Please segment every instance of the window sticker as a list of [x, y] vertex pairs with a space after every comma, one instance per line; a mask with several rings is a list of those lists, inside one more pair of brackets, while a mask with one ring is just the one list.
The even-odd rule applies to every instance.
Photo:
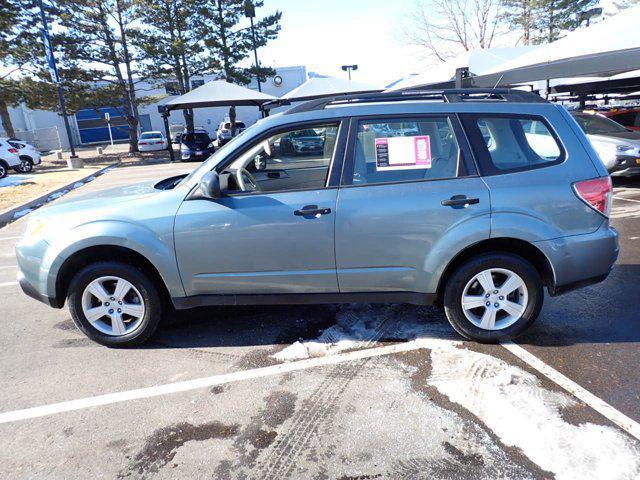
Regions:
[[376, 171], [415, 169], [428, 169], [432, 167], [431, 157], [430, 138], [427, 134], [420, 136], [394, 137], [375, 138], [376, 162]]

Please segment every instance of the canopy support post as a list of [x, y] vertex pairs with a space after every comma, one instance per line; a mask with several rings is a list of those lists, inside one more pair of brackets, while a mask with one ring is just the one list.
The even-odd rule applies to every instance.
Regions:
[[163, 121], [165, 129], [165, 133], [168, 143], [168, 148], [170, 160], [172, 163], [175, 161], [175, 157], [173, 149], [168, 118], [170, 114], [170, 110], [165, 110], [162, 114]]

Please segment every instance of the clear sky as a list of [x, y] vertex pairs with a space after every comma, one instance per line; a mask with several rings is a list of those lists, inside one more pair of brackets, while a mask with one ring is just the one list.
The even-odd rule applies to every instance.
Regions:
[[281, 23], [282, 29], [278, 38], [259, 50], [260, 63], [274, 67], [279, 66], [305, 65], [309, 71], [335, 76], [347, 76], [346, 72], [341, 71], [340, 66], [346, 64], [358, 64], [359, 70], [352, 73], [352, 79], [360, 81], [387, 84], [407, 74], [420, 72], [420, 53], [417, 48], [403, 43], [400, 32], [403, 20], [413, 9], [415, 0], [265, 0], [265, 6], [257, 11], [258, 17], [279, 9], [283, 14]]

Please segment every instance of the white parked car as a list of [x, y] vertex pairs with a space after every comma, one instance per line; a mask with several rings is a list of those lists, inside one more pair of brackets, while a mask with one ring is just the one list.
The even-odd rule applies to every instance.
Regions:
[[4, 178], [8, 173], [10, 168], [16, 169], [16, 167], [20, 167], [22, 162], [19, 157], [19, 150], [13, 146], [9, 143], [8, 139], [4, 138], [0, 138], [0, 178]]
[[15, 170], [21, 173], [28, 173], [32, 171], [34, 166], [41, 163], [41, 153], [37, 148], [19, 139], [14, 138], [10, 138], [6, 140], [12, 147], [18, 150], [18, 155], [21, 163], [18, 167], [14, 167]]
[[[231, 121], [227, 120], [221, 122], [216, 132], [216, 136], [218, 144], [218, 146], [222, 146], [232, 139]], [[246, 128], [245, 122], [240, 121], [236, 121], [236, 126], [235, 135], [242, 133]]]
[[168, 148], [168, 144], [167, 140], [162, 132], [158, 131], [149, 131], [141, 134], [138, 141], [138, 145], [139, 151], [143, 152], [156, 151], [164, 150]]

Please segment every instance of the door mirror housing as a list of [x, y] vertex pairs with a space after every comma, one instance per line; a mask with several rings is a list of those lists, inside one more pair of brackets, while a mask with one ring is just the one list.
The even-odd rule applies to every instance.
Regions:
[[201, 194], [206, 198], [216, 199], [222, 197], [223, 190], [221, 186], [220, 178], [217, 172], [211, 171], [204, 174], [200, 180], [199, 185], [199, 189]]

